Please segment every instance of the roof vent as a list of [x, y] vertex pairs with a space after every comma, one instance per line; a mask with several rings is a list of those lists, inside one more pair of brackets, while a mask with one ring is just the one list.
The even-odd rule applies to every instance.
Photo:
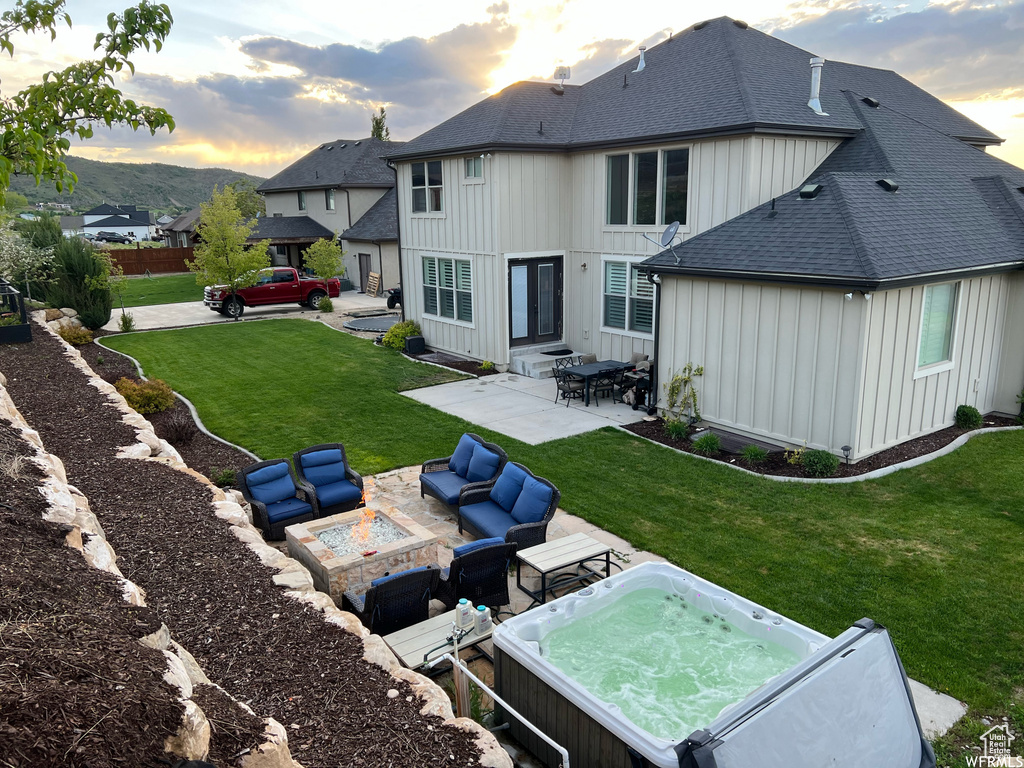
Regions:
[[694, 23], [693, 30], [700, 30], [707, 26], [711, 21], [703, 21], [695, 24]]
[[563, 96], [565, 92], [564, 87], [560, 85], [553, 85], [550, 89], [552, 93], [559, 96]]
[[891, 192], [895, 192], [899, 189], [899, 185], [894, 181], [890, 179], [880, 179], [875, 182], [886, 191]]
[[646, 46], [639, 46], [639, 61], [635, 70], [634, 69], [634, 73], [638, 73], [644, 70], [646, 65], [645, 60], [644, 53], [646, 49]]
[[329, 145], [331, 146], [327, 146], [327, 151], [330, 151], [334, 149], [333, 145]]
[[810, 59], [811, 73], [811, 81], [810, 98], [807, 105], [819, 116], [829, 116], [823, 110], [820, 101], [820, 87], [822, 70], [825, 60], [823, 57], [814, 57]]
[[799, 190], [799, 197], [802, 199], [815, 199], [823, 188], [821, 184], [806, 184]]
[[1020, 186], [1022, 187], [1017, 187], [1017, 190], [1023, 194], [1024, 194], [1024, 186]]
[[359, 141], [354, 142], [354, 146], [358, 146], [361, 144], [361, 140], [357, 140]]
[[347, 147], [347, 143], [343, 143], [339, 145], [339, 148], [345, 148]]
[[876, 99], [871, 97], [865, 97], [861, 99], [863, 103], [871, 107], [876, 109], [880, 106], [880, 102]]
[[748, 25], [745, 21], [739, 20], [734, 19], [732, 23], [737, 27], [741, 29], [747, 29]]

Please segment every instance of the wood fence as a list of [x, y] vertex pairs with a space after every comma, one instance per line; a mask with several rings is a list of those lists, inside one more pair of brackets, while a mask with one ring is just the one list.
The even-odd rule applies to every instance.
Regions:
[[140, 248], [137, 244], [137, 248], [111, 249], [106, 251], [116, 264], [120, 265], [126, 275], [139, 275], [144, 274], [148, 271], [153, 274], [166, 273], [177, 273], [190, 271], [184, 261], [193, 259], [193, 247], [183, 247]]

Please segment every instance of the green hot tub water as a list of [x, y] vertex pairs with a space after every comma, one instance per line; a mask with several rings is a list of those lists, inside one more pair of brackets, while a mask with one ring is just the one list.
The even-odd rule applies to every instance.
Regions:
[[619, 706], [627, 718], [656, 737], [680, 741], [695, 730], [709, 725], [724, 707], [740, 701], [771, 678], [797, 664], [800, 656], [782, 647], [758, 639], [662, 590], [647, 588], [625, 593], [611, 604], [551, 632], [541, 641], [542, 656], [602, 701]]

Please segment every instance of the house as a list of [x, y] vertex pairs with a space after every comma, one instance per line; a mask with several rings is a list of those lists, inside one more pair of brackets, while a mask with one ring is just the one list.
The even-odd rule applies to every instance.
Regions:
[[341, 139], [322, 144], [259, 186], [257, 191], [264, 196], [267, 216], [259, 219], [252, 240], [270, 239], [272, 257], [276, 265], [302, 266], [301, 253], [317, 239], [338, 236], [345, 254], [343, 261], [348, 278], [364, 291], [370, 271], [381, 275], [381, 286], [399, 285], [397, 214], [388, 210], [396, 198], [387, 194], [395, 185], [394, 173], [381, 157], [385, 152], [401, 147], [402, 143], [365, 138], [353, 140]]
[[82, 232], [94, 235], [101, 231], [113, 232], [118, 234], [131, 236], [138, 240], [153, 239], [156, 234], [156, 224], [154, 215], [150, 212], [131, 205], [116, 206], [108, 204], [103, 204], [83, 213], [83, 219]]
[[[525, 372], [544, 349], [567, 347], [618, 361], [642, 351], [656, 358], [656, 392], [689, 362], [705, 366], [697, 386], [704, 420], [734, 432], [785, 445], [822, 448], [840, 455], [846, 445], [853, 461], [951, 424], [957, 404], [1012, 413], [1024, 382], [1024, 351], [1008, 330], [1024, 322], [1024, 172], [983, 153], [1001, 139], [893, 72], [821, 59], [732, 19], [721, 18], [696, 25], [581, 86], [517, 82], [388, 154], [395, 164], [406, 316], [420, 323], [428, 345]], [[671, 250], [658, 244], [665, 227], [679, 221]]]
[[201, 210], [198, 206], [179, 216], [169, 223], [161, 226], [161, 233], [167, 247], [193, 247], [197, 241], [196, 229]]
[[77, 216], [70, 215], [66, 216], [60, 216], [60, 224], [63, 236], [70, 238], [84, 233], [84, 216]]

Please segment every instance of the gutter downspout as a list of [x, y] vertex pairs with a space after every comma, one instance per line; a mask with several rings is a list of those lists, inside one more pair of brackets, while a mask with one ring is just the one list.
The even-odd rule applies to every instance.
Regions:
[[653, 358], [654, 364], [651, 369], [651, 385], [647, 408], [648, 415], [654, 415], [657, 410], [657, 403], [659, 399], [657, 386], [658, 382], [657, 370], [660, 362], [659, 346], [660, 338], [660, 321], [662, 290], [661, 276], [652, 276], [651, 272], [648, 268], [645, 272], [645, 277], [655, 288], [655, 305], [656, 311], [654, 319], [654, 343]]
[[350, 191], [346, 188], [342, 191], [344, 191], [346, 195], [347, 222], [347, 228], [351, 228], [353, 225], [351, 213], [350, 196]]
[[[377, 247], [378, 251], [379, 274], [381, 275], [381, 290], [383, 293], [385, 283], [383, 271], [382, 249], [379, 241], [374, 240], [370, 242]], [[397, 199], [396, 202], [397, 205]]]
[[399, 286], [402, 291], [402, 303], [399, 305], [401, 309], [401, 322], [407, 321], [406, 310], [406, 297], [404, 280], [403, 259], [401, 240], [400, 205], [398, 194], [398, 178], [397, 167], [391, 159], [386, 159], [386, 164], [393, 172], [395, 176], [396, 204], [396, 227], [398, 256], [399, 278]]

